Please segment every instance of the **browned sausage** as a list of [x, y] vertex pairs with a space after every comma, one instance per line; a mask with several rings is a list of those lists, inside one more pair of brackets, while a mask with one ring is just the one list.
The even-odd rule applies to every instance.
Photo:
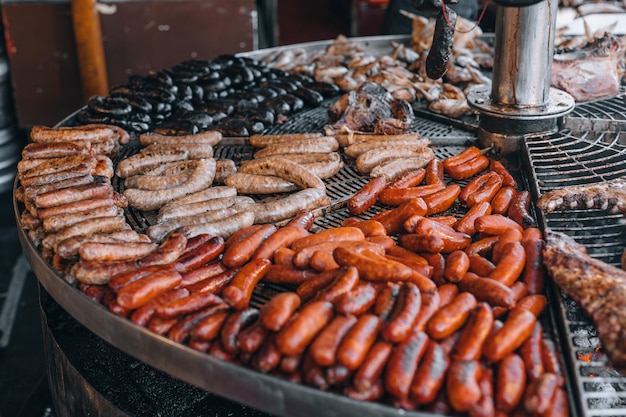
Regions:
[[326, 327], [325, 326], [312, 342], [308, 352], [312, 359], [320, 366], [330, 366], [336, 363], [337, 354], [337, 350], [344, 337], [357, 321], [355, 316], [336, 315]]
[[335, 309], [338, 313], [348, 315], [360, 315], [368, 311], [374, 304], [376, 302], [377, 294], [376, 288], [371, 283], [361, 282], [354, 288], [336, 299], [335, 303]]
[[285, 292], [274, 295], [266, 304], [261, 307], [260, 314], [260, 319], [266, 329], [273, 331], [278, 331], [286, 324], [293, 314], [299, 307], [301, 303], [300, 297], [295, 292]]
[[453, 360], [457, 361], [478, 360], [482, 354], [483, 344], [492, 331], [494, 318], [490, 306], [484, 302], [480, 302], [470, 314], [458, 340], [453, 349], [451, 356]]
[[524, 366], [524, 362], [519, 355], [512, 353], [504, 357], [497, 365], [497, 382], [495, 392], [495, 403], [497, 410], [510, 414], [517, 406], [523, 396], [526, 385], [526, 372]]
[[353, 383], [356, 389], [360, 391], [367, 391], [378, 381], [384, 370], [393, 348], [393, 345], [387, 342], [381, 341], [377, 341], [372, 347], [367, 354], [362, 364], [358, 369], [353, 378]]
[[544, 373], [544, 366], [542, 354], [542, 347], [543, 329], [540, 323], [538, 321], [535, 325], [532, 333], [519, 349], [519, 354], [523, 360], [525, 366], [527, 378], [529, 381], [534, 380]]
[[363, 362], [369, 350], [376, 340], [379, 330], [381, 326], [381, 322], [378, 316], [371, 314], [364, 314], [359, 316], [356, 322], [348, 331], [345, 336], [341, 341], [337, 350], [337, 361], [351, 371], [356, 370]]
[[276, 334], [276, 344], [281, 353], [288, 355], [300, 355], [313, 339], [326, 325], [331, 320], [334, 311], [332, 303], [325, 301], [312, 301], [304, 306], [298, 314]]
[[409, 282], [404, 282], [401, 287], [391, 316], [382, 327], [381, 334], [384, 340], [394, 343], [399, 343], [406, 339], [411, 331], [414, 322], [419, 314], [421, 306], [421, 296], [420, 291], [416, 285]]
[[231, 313], [226, 319], [220, 331], [220, 339], [223, 349], [227, 352], [234, 354], [239, 352], [239, 347], [237, 343], [237, 340], [239, 333], [249, 326], [257, 320], [260, 314], [258, 309], [254, 308], [247, 308], [245, 309], [236, 311]]
[[448, 400], [452, 408], [458, 412], [466, 412], [481, 399], [481, 391], [478, 383], [482, 370], [478, 361], [453, 361], [450, 365], [448, 369], [446, 381], [446, 391]]
[[223, 289], [222, 296], [226, 302], [234, 308], [238, 310], [246, 308], [249, 304], [255, 286], [264, 276], [267, 272], [272, 262], [268, 259], [259, 258], [251, 261], [244, 265], [227, 287]]
[[176, 271], [164, 270], [150, 274], [121, 288], [117, 293], [117, 302], [124, 308], [131, 310], [135, 309], [145, 304], [152, 299], [162, 294], [175, 287], [181, 282], [182, 278]]
[[416, 369], [419, 362], [425, 352], [428, 340], [426, 333], [419, 331], [414, 331], [403, 342], [395, 346], [388, 360], [384, 377], [384, 385], [388, 393], [394, 397], [401, 399], [407, 398]]
[[250, 235], [240, 241], [229, 246], [223, 253], [222, 262], [228, 267], [237, 267], [242, 266], [251, 259], [253, 255], [260, 245], [265, 240], [278, 229], [272, 224], [264, 224]]
[[370, 208], [377, 200], [377, 198], [380, 193], [386, 186], [386, 181], [384, 177], [375, 177], [361, 187], [359, 191], [350, 198], [347, 203], [348, 211], [352, 214], [356, 215], [361, 214]]
[[509, 315], [503, 327], [495, 332], [491, 337], [487, 339], [484, 345], [483, 353], [486, 358], [494, 363], [500, 361], [503, 357], [519, 348], [523, 343], [532, 333], [535, 324], [537, 320], [536, 316], [527, 310], [519, 309], [515, 306]]
[[450, 303], [439, 309], [427, 323], [426, 330], [429, 335], [436, 340], [442, 339], [450, 335], [463, 326], [472, 310], [476, 307], [477, 303], [476, 298], [470, 292], [460, 292]]
[[418, 367], [414, 378], [410, 388], [411, 397], [420, 405], [428, 404], [433, 402], [444, 384], [446, 373], [450, 363], [449, 357], [443, 348], [437, 343], [431, 340], [428, 344], [423, 358]]

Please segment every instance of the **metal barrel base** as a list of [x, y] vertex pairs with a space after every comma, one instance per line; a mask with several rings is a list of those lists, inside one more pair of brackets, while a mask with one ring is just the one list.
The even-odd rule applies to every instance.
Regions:
[[81, 325], [53, 300], [41, 286], [39, 300], [49, 385], [56, 417], [73, 417], [80, 416], [103, 417], [151, 417], [158, 416], [181, 417], [225, 417], [230, 416], [269, 417], [269, 415], [241, 404], [215, 395], [163, 373], [128, 355], [101, 339]]

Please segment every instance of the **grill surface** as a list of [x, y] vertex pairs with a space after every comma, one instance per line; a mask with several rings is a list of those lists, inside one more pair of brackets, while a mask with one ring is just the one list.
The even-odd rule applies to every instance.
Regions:
[[[557, 133], [527, 141], [524, 152], [511, 158], [511, 170], [536, 196], [551, 189], [572, 185], [596, 182], [622, 176], [626, 170], [626, 136], [620, 132], [626, 125], [626, 106], [621, 95], [613, 99], [580, 105], [563, 121], [563, 129]], [[552, 286], [550, 311], [557, 326], [558, 334], [550, 322], [544, 324], [545, 336], [555, 339], [563, 351], [569, 382], [570, 398], [576, 404], [571, 414], [585, 416], [626, 416], [626, 380], [608, 366], [606, 356], [602, 353], [594, 327], [584, 313], [569, 299]], [[591, 255], [616, 266], [626, 243], [622, 216], [595, 210], [553, 212], [544, 218], [539, 212], [539, 221], [546, 227], [570, 234], [587, 247]], [[436, 156], [442, 158], [455, 154], [474, 140], [475, 118], [464, 120], [452, 120], [419, 109], [418, 114], [424, 117], [416, 122], [414, 129], [432, 140]], [[348, 214], [342, 203], [369, 179], [359, 175], [349, 163], [338, 175], [326, 182], [333, 205], [316, 222], [315, 228], [337, 227]], [[326, 122], [326, 105], [299, 114], [283, 124], [272, 128], [268, 134], [319, 131]], [[40, 272], [38, 276], [52, 291], [62, 306], [69, 308], [80, 294], [74, 294], [61, 279], [49, 280], [50, 271], [38, 258], [34, 260]], [[92, 317], [103, 315], [105, 321], [118, 324], [112, 314], [101, 306], [90, 305], [86, 309], [82, 305], [78, 309], [74, 308], [73, 315], [94, 332], [102, 326]], [[225, 140], [223, 144], [216, 147], [216, 157], [226, 157], [238, 161], [252, 158], [252, 147]], [[165, 345], [156, 344], [152, 334], [131, 328], [129, 335], [156, 349], [151, 358], [156, 361], [155, 357]], [[139, 230], [144, 230], [153, 220], [149, 215], [130, 209], [126, 218]], [[261, 306], [273, 294], [284, 289], [274, 285], [266, 285], [256, 293], [252, 302]], [[186, 352], [187, 348], [175, 346], [173, 352], [182, 360], [195, 360], [195, 353]], [[128, 346], [121, 333], [110, 332], [108, 341], [122, 348]], [[238, 386], [245, 374], [236, 369], [232, 371]], [[194, 374], [189, 376], [192, 383], [203, 382], [203, 377]], [[382, 208], [375, 206], [361, 217], [367, 217]], [[125, 152], [133, 152], [139, 149], [130, 147]], [[371, 412], [376, 412], [376, 405], [372, 404]], [[162, 369], [168, 366], [158, 362]], [[213, 366], [210, 360], [207, 366]]]
[[[603, 181], [624, 176], [626, 172], [626, 133], [619, 131], [626, 127], [626, 108], [623, 95], [611, 99], [578, 105], [564, 121], [563, 128], [560, 132], [540, 138], [535, 138], [526, 142], [526, 151], [535, 194], [539, 195], [555, 188]], [[558, 290], [552, 282], [552, 296], [551, 311], [558, 324], [562, 341], [563, 354], [570, 377], [571, 398], [575, 401], [580, 415], [591, 416], [626, 416], [626, 379], [609, 366], [606, 355], [602, 352], [595, 328], [586, 314], [570, 299]], [[544, 227], [570, 235], [586, 247], [590, 255], [612, 265], [619, 267], [621, 254], [626, 246], [626, 236], [623, 215], [600, 210], [567, 210], [553, 212], [541, 217]]]

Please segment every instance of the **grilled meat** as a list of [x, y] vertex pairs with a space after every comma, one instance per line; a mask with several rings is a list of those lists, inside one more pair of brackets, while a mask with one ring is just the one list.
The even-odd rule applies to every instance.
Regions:
[[554, 232], [548, 232], [544, 249], [544, 262], [550, 275], [564, 293], [575, 301], [591, 318], [597, 329], [599, 338], [604, 350], [615, 369], [626, 375], [626, 311], [623, 306], [626, 295], [626, 272], [589, 256], [584, 247], [565, 234]]
[[626, 213], [626, 178], [618, 178], [600, 183], [579, 185], [561, 188], [550, 191], [542, 195], [537, 202], [537, 207], [545, 212], [550, 212], [557, 209], [578, 208], [593, 208], [617, 212]]
[[329, 119], [332, 124], [331, 129], [336, 132], [346, 129], [354, 131], [394, 134], [404, 133], [410, 129], [414, 116], [411, 106], [405, 100], [393, 98], [389, 91], [380, 85], [372, 82], [365, 82], [355, 91], [350, 91], [343, 96], [333, 105], [328, 110]]
[[622, 54], [620, 40], [607, 32], [602, 38], [598, 38], [575, 50], [554, 54], [551, 77], [551, 85], [567, 92], [572, 95], [576, 102], [583, 102], [616, 96], [619, 92], [620, 78], [618, 73], [619, 61]]

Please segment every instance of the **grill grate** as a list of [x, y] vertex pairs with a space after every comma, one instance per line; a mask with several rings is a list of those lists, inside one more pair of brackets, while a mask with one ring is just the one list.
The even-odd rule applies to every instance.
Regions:
[[[525, 145], [530, 168], [528, 172], [533, 178], [536, 195], [561, 187], [599, 182], [616, 178], [626, 175], [626, 132], [621, 132], [626, 126], [626, 106], [623, 95], [611, 99], [578, 105], [564, 121], [563, 128], [560, 132], [543, 137], [530, 139]], [[552, 291], [558, 302], [552, 303], [552, 311], [561, 331], [563, 354], [570, 377], [571, 399], [576, 402], [576, 411], [581, 415], [592, 417], [599, 416], [626, 416], [626, 379], [609, 366], [608, 360], [601, 348], [596, 330], [589, 318], [575, 303], [553, 286]], [[619, 267], [622, 252], [626, 245], [626, 234], [624, 216], [601, 210], [558, 210], [541, 217], [545, 227], [568, 234], [586, 247], [590, 255], [607, 263]]]

